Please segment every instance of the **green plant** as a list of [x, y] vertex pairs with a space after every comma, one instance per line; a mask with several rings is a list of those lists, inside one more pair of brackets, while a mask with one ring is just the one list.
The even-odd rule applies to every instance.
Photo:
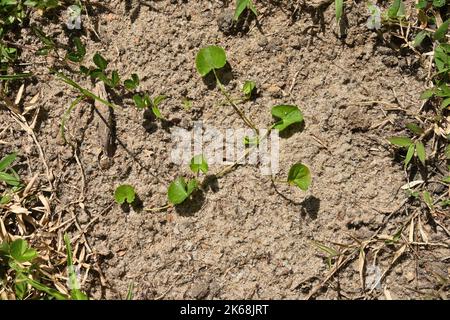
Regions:
[[204, 156], [202, 155], [196, 155], [191, 159], [190, 166], [191, 171], [195, 173], [196, 174], [198, 174], [200, 171], [206, 174], [208, 171], [209, 167], [207, 162]]
[[188, 180], [187, 183], [183, 177], [178, 177], [169, 185], [168, 192], [168, 199], [171, 204], [176, 205], [183, 203], [187, 199], [191, 196], [194, 191], [198, 188], [198, 182], [196, 179]]
[[421, 139], [422, 134], [424, 134], [424, 130], [414, 123], [411, 123], [406, 126], [411, 132], [417, 135], [417, 139], [413, 140], [411, 138], [402, 136], [400, 137], [392, 137], [387, 140], [392, 144], [402, 148], [406, 148], [407, 150], [406, 156], [404, 162], [406, 168], [415, 155], [419, 159], [421, 163], [425, 166], [426, 162], [426, 154], [425, 147]]
[[132, 204], [135, 200], [136, 195], [133, 186], [125, 184], [117, 187], [114, 194], [114, 197], [117, 203], [121, 204], [125, 203], [125, 200], [128, 204]]
[[163, 101], [167, 99], [167, 97], [163, 95], [156, 96], [156, 97], [152, 99], [148, 94], [134, 94], [133, 99], [135, 104], [138, 109], [143, 109], [150, 108], [155, 116], [159, 119], [163, 119], [163, 117], [159, 108], [159, 106]]
[[300, 163], [296, 163], [291, 167], [289, 171], [287, 180], [289, 184], [292, 184], [297, 186], [301, 189], [305, 191], [308, 190], [309, 187], [311, 183], [311, 174], [309, 168], [304, 165]]
[[255, 91], [256, 91], [256, 84], [254, 81], [250, 81], [249, 80], [245, 81], [243, 86], [242, 91], [246, 100], [250, 99]]
[[335, 0], [335, 12], [336, 20], [339, 24], [340, 19], [341, 20], [343, 13], [344, 4], [344, 0]]
[[[3, 286], [7, 286], [10, 281], [9, 279], [13, 279], [15, 295], [17, 299], [24, 299], [30, 295], [37, 295], [44, 293], [50, 297], [59, 300], [66, 300], [67, 296], [52, 288], [51, 288], [44, 284], [40, 280], [43, 276], [38, 267], [33, 262], [38, 256], [38, 252], [30, 247], [24, 239], [17, 239], [12, 242], [3, 242], [0, 246], [0, 268], [5, 270], [4, 273], [0, 274], [3, 278], [1, 281]], [[30, 292], [30, 287], [36, 291], [34, 292]]]
[[236, 6], [234, 16], [234, 20], [238, 22], [239, 18], [246, 9], [251, 11], [255, 16], [258, 16], [258, 12], [257, 12], [256, 8], [253, 3], [252, 0], [237, 0], [236, 2]]
[[4, 191], [0, 196], [0, 205], [9, 203], [11, 199], [13, 193], [17, 192], [23, 188], [23, 186], [20, 181], [20, 178], [17, 173], [12, 167], [12, 164], [15, 160], [17, 156], [15, 152], [6, 156], [0, 160], [0, 182], [4, 182], [9, 188]]
[[24, 5], [38, 9], [43, 10], [47, 10], [58, 7], [59, 5], [59, 1], [57, 0], [26, 0], [24, 3]]

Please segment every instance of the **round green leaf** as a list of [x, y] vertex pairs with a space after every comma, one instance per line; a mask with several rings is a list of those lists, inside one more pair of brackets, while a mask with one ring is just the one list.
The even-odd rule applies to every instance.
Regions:
[[122, 204], [126, 201], [130, 204], [134, 202], [135, 198], [135, 192], [134, 188], [130, 185], [121, 185], [115, 189], [114, 197], [117, 203]]
[[201, 49], [198, 53], [196, 57], [196, 66], [197, 70], [202, 77], [206, 76], [210, 72], [214, 69], [219, 69], [224, 67], [226, 63], [226, 54], [223, 48], [216, 46], [211, 45]]
[[206, 160], [204, 156], [202, 155], [195, 155], [191, 160], [190, 164], [190, 168], [193, 172], [197, 174], [198, 173], [201, 171], [204, 173], [207, 173], [209, 168]]
[[297, 106], [293, 105], [278, 105], [273, 107], [271, 112], [273, 116], [280, 119], [273, 127], [274, 128], [280, 130], [278, 131], [282, 131], [289, 126], [295, 123], [301, 123], [303, 120], [303, 114]]
[[179, 177], [173, 181], [169, 186], [168, 191], [168, 198], [169, 202], [175, 205], [181, 204], [183, 202], [187, 199], [198, 186], [197, 180], [190, 180], [187, 185], [183, 177]]
[[308, 167], [300, 163], [295, 163], [290, 169], [288, 175], [288, 182], [297, 186], [302, 190], [304, 191], [308, 190], [309, 187], [311, 183], [311, 175], [310, 171]]

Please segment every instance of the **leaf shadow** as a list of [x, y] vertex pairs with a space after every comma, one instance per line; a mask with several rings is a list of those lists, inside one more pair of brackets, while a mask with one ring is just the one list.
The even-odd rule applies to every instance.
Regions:
[[[223, 85], [227, 85], [234, 79], [231, 65], [227, 62], [225, 66], [223, 68], [219, 69], [216, 70], [216, 73], [219, 80]], [[216, 79], [213, 72], [211, 72], [202, 78], [203, 82], [207, 87], [210, 90], [214, 90], [217, 86], [217, 84]]]

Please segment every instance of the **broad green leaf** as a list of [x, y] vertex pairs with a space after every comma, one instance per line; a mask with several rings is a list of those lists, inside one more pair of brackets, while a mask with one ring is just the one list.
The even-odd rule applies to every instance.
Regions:
[[301, 190], [306, 191], [309, 187], [311, 183], [311, 175], [310, 171], [308, 167], [300, 163], [296, 163], [290, 168], [287, 181], [291, 184], [298, 186]]
[[448, 176], [444, 178], [441, 180], [445, 183], [449, 183], [450, 185], [450, 176]]
[[296, 123], [301, 123], [303, 120], [303, 115], [298, 107], [294, 105], [278, 105], [273, 107], [271, 112], [273, 116], [281, 120], [273, 125], [273, 129], [277, 129], [281, 132], [289, 126]]
[[22, 239], [18, 239], [16, 240], [10, 244], [10, 254], [14, 260], [15, 260], [20, 263], [32, 261], [35, 257], [37, 257], [37, 252], [33, 249], [28, 247], [28, 245], [26, 241]]
[[108, 63], [106, 59], [102, 57], [99, 53], [96, 53], [93, 58], [93, 60], [95, 64], [100, 70], [104, 71], [107, 67]]
[[190, 168], [193, 172], [197, 174], [198, 173], [201, 171], [206, 174], [207, 173], [209, 168], [208, 165], [208, 164], [205, 158], [202, 154], [198, 155], [197, 155], [192, 158], [190, 164]]
[[15, 160], [17, 156], [15, 152], [4, 157], [0, 162], [0, 171], [2, 171], [11, 165]]
[[435, 32], [434, 35], [434, 40], [436, 41], [440, 41], [444, 40], [448, 30], [450, 22], [450, 20], [445, 20], [447, 21], [443, 22]]
[[422, 142], [418, 141], [420, 142], [416, 142], [416, 149], [417, 155], [422, 164], [425, 165], [426, 161], [426, 157], [425, 148]]
[[402, 147], [409, 147], [413, 142], [410, 138], [404, 137], [392, 137], [387, 140], [392, 144]]
[[114, 197], [117, 203], [122, 204], [126, 201], [126, 202], [130, 204], [134, 202], [135, 198], [135, 192], [134, 188], [130, 185], [121, 185], [115, 189]]
[[191, 180], [187, 185], [184, 178], [183, 177], [179, 177], [173, 181], [169, 186], [168, 191], [168, 198], [169, 202], [175, 205], [176, 205], [180, 204], [186, 200], [197, 187], [197, 183], [196, 180]]
[[405, 160], [405, 168], [407, 167], [411, 160], [414, 155], [415, 149], [415, 145], [413, 144], [411, 144], [408, 148], [407, 154]]
[[253, 81], [245, 81], [244, 85], [243, 86], [242, 91], [246, 98], [249, 99], [251, 96], [256, 87], [256, 83]]
[[342, 0], [335, 0], [335, 7], [336, 17], [336, 21], [339, 22], [342, 17], [343, 13], [343, 9], [344, 1]]
[[197, 70], [202, 77], [206, 76], [210, 72], [213, 70], [223, 68], [226, 64], [226, 54], [223, 48], [216, 46], [213, 45], [200, 49], [196, 57], [196, 66]]

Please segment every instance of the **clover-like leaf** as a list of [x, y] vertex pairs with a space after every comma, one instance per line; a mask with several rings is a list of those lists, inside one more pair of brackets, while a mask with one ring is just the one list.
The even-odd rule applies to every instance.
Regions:
[[117, 203], [122, 204], [126, 201], [126, 202], [130, 204], [134, 202], [135, 198], [135, 192], [134, 188], [130, 185], [121, 185], [115, 189], [114, 197]]
[[273, 125], [273, 129], [277, 129], [281, 132], [289, 126], [296, 123], [301, 123], [303, 120], [303, 115], [299, 108], [294, 105], [278, 105], [273, 107], [271, 111], [273, 116], [281, 120]]
[[310, 171], [308, 167], [300, 163], [295, 163], [290, 169], [288, 175], [288, 179], [287, 179], [289, 184], [293, 184], [297, 186], [302, 190], [304, 191], [308, 190], [312, 180]]
[[197, 155], [192, 158], [190, 164], [190, 168], [193, 172], [197, 174], [198, 173], [201, 171], [206, 174], [208, 171], [209, 167], [207, 162], [205, 158], [202, 154], [198, 155]]
[[198, 182], [194, 179], [195, 180], [191, 180], [186, 184], [184, 177], [179, 177], [173, 181], [169, 186], [168, 191], [168, 198], [169, 202], [175, 205], [180, 204], [186, 200], [198, 186]]
[[13, 259], [20, 263], [32, 261], [35, 257], [37, 257], [37, 251], [29, 247], [26, 241], [22, 239], [18, 239], [16, 240], [10, 244], [10, 254]]
[[196, 57], [196, 67], [199, 74], [203, 77], [213, 70], [223, 68], [226, 64], [227, 59], [226, 58], [226, 54], [223, 48], [216, 46], [213, 45], [200, 49]]

